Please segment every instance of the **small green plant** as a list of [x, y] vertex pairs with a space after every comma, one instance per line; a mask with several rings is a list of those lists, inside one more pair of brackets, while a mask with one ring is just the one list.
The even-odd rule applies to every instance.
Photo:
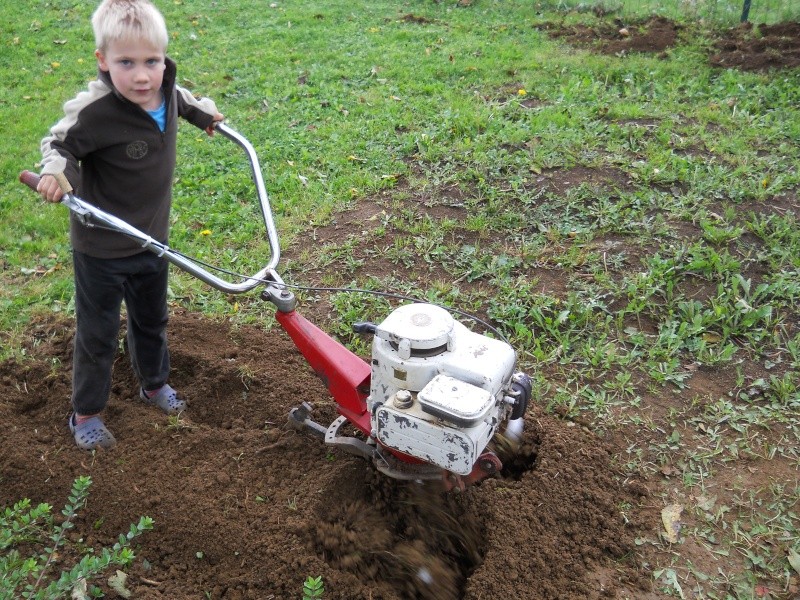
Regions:
[[180, 413], [175, 415], [169, 415], [167, 421], [166, 430], [169, 431], [171, 430], [177, 432], [184, 430], [192, 429], [194, 427], [184, 419]]
[[[137, 524], [132, 524], [128, 533], [120, 535], [118, 541], [110, 548], [103, 548], [98, 555], [89, 548], [76, 548], [67, 545], [66, 533], [74, 527], [74, 522], [80, 510], [85, 507], [92, 478], [82, 475], [74, 481], [67, 503], [62, 511], [65, 520], [60, 524], [54, 523], [51, 506], [45, 503], [32, 507], [29, 499], [24, 499], [0, 511], [0, 600], [16, 598], [43, 600], [54, 600], [69, 596], [73, 589], [83, 587], [90, 579], [99, 575], [113, 565], [125, 567], [136, 557], [130, 546], [133, 539], [145, 531], [152, 529], [153, 523], [151, 517], [141, 517]], [[50, 568], [57, 555], [62, 560], [72, 552], [81, 553], [81, 559], [71, 568], [65, 569], [57, 576], [50, 573]], [[90, 594], [95, 596], [100, 592], [99, 588], [90, 588]], [[27, 558], [19, 550], [24, 549]]]
[[311, 600], [321, 598], [324, 592], [324, 586], [322, 576], [314, 577], [308, 576], [303, 585], [303, 600]]

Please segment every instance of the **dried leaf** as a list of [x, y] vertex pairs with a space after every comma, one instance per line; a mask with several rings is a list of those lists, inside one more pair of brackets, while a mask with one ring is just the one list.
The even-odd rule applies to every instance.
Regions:
[[670, 477], [671, 476], [680, 474], [680, 470], [671, 465], [664, 465], [660, 470], [662, 474], [666, 477]]
[[88, 593], [87, 583], [85, 579], [82, 578], [77, 581], [73, 587], [71, 594], [71, 600], [90, 600]]
[[674, 504], [668, 506], [663, 509], [661, 514], [664, 527], [664, 535], [666, 540], [670, 543], [678, 543], [678, 536], [681, 527], [680, 518], [683, 508], [681, 504]]
[[800, 574], [800, 554], [791, 547], [788, 551], [788, 559], [789, 563], [796, 573]]
[[120, 596], [124, 598], [131, 598], [132, 592], [125, 587], [127, 578], [127, 574], [119, 570], [117, 570], [115, 575], [109, 577], [108, 582], [109, 586]]
[[708, 497], [704, 495], [701, 495], [696, 498], [697, 504], [699, 508], [705, 511], [711, 511], [714, 506], [716, 502], [716, 496]]

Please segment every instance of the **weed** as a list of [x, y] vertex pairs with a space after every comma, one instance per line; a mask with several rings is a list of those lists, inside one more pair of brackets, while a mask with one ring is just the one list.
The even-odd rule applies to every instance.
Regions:
[[[148, 517], [142, 517], [137, 524], [132, 524], [128, 533], [119, 535], [119, 540], [110, 547], [103, 547], [98, 555], [92, 549], [70, 544], [65, 534], [74, 528], [74, 522], [80, 510], [86, 506], [91, 480], [88, 476], [80, 476], [74, 482], [67, 503], [62, 511], [65, 519], [59, 524], [54, 521], [51, 506], [43, 503], [33, 507], [29, 499], [23, 499], [0, 513], [0, 548], [3, 552], [0, 563], [0, 597], [45, 600], [53, 600], [67, 596], [77, 586], [83, 586], [112, 566], [128, 566], [135, 556], [130, 546], [133, 539], [145, 531], [152, 529], [153, 521]], [[63, 570], [57, 576], [50, 573], [50, 568], [57, 555], [63, 556], [74, 551], [81, 557], [72, 568]], [[21, 555], [19, 547], [25, 548], [27, 553], [35, 547], [34, 553], [27, 558]], [[92, 588], [93, 595], [99, 593], [99, 588]]]
[[303, 584], [303, 600], [311, 600], [323, 597], [324, 591], [323, 576], [314, 577], [308, 576]]
[[184, 417], [183, 419], [182, 412], [178, 414], [170, 415], [167, 416], [167, 424], [165, 428], [168, 431], [173, 431], [177, 433], [194, 428], [194, 425], [190, 424]]

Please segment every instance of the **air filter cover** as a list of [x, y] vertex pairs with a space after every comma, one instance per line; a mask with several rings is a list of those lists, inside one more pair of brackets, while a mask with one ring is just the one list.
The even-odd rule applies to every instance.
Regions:
[[428, 304], [408, 304], [400, 307], [395, 310], [377, 327], [376, 336], [389, 342], [403, 346], [407, 345], [413, 350], [428, 350], [448, 346], [454, 325], [454, 320], [450, 314], [442, 308]]
[[486, 390], [471, 384], [449, 376], [440, 374], [433, 378], [418, 394], [418, 399], [424, 412], [445, 420], [462, 427], [470, 427], [477, 423], [485, 417], [494, 404], [493, 396]]

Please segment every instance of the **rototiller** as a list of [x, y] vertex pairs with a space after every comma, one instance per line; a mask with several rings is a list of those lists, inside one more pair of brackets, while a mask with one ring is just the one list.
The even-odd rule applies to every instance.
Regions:
[[[289, 413], [289, 423], [295, 428], [306, 429], [328, 444], [371, 460], [378, 470], [393, 478], [416, 480], [443, 478], [447, 490], [473, 483], [501, 470], [501, 461], [488, 445], [495, 434], [504, 433], [504, 439], [518, 437], [531, 393], [530, 377], [515, 371], [516, 353], [508, 343], [470, 331], [444, 308], [424, 302], [401, 305], [380, 323], [355, 323], [354, 331], [373, 335], [371, 362], [367, 363], [296, 312], [296, 298], [275, 270], [280, 258], [280, 245], [256, 152], [245, 138], [224, 124], [217, 124], [217, 131], [243, 148], [248, 156], [271, 251], [270, 261], [260, 272], [234, 283], [221, 279], [193, 260], [177, 252], [121, 220], [74, 196], [65, 177], [59, 181], [66, 193], [61, 201], [84, 226], [109, 228], [140, 242], [143, 246], [220, 291], [235, 295], [263, 285], [262, 298], [276, 305], [276, 317], [310, 365], [330, 390], [340, 416], [326, 427], [312, 420], [312, 404], [304, 402]], [[19, 180], [35, 190], [40, 176], [25, 170]], [[343, 428], [349, 422], [361, 435], [344, 435]]]

